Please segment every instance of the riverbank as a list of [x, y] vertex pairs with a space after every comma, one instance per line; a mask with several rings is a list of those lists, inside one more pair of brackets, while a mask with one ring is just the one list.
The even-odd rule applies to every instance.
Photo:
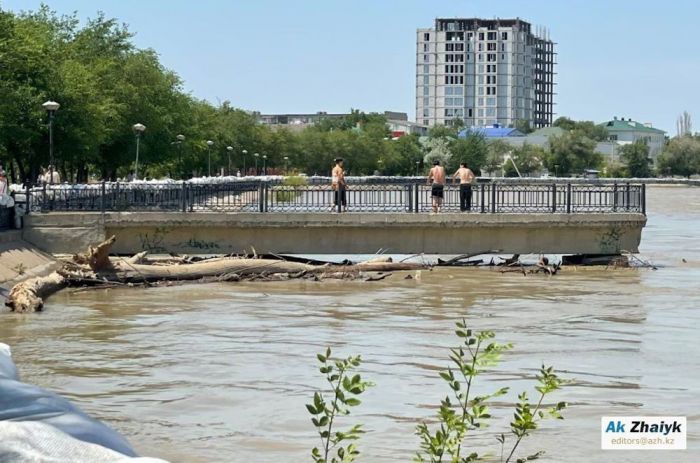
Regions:
[[40, 250], [36, 247], [22, 240], [22, 232], [19, 230], [11, 230], [9, 231], [0, 232], [0, 289], [9, 290], [14, 284], [25, 279], [36, 276], [42, 276], [47, 274], [59, 267], [60, 265], [52, 256]]

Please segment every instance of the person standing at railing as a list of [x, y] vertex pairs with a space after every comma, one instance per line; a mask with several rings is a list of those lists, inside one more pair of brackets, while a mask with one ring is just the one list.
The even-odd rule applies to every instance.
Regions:
[[347, 210], [346, 187], [347, 189], [344, 167], [343, 169], [344, 161], [342, 158], [335, 158], [335, 166], [332, 170], [332, 187], [334, 191], [334, 206], [338, 212], [346, 212]]
[[1, 165], [0, 168], [0, 197], [2, 197], [9, 194], [9, 189], [8, 182], [5, 171], [4, 170], [3, 171]]
[[475, 178], [475, 174], [468, 168], [465, 162], [461, 162], [459, 168], [453, 176], [453, 182], [459, 179], [460, 187], [460, 211], [471, 211], [472, 188], [471, 185]]
[[435, 160], [428, 176], [428, 185], [432, 185], [431, 193], [432, 201], [432, 209], [434, 213], [439, 213], [443, 204], [444, 194], [444, 188], [446, 179], [446, 175], [444, 167], [440, 165], [440, 160]]

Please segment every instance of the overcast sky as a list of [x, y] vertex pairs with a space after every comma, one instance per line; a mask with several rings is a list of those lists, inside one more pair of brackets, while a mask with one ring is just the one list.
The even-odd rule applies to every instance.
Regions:
[[[555, 105], [556, 114], [602, 122], [616, 115], [650, 123], [675, 135], [675, 119], [684, 109], [699, 117], [700, 95], [697, 89], [700, 63], [695, 33], [700, 12], [700, 3], [687, 0], [657, 1], [551, 0], [460, 1], [456, 0], [296, 0], [53, 0], [44, 2], [60, 13], [78, 12], [80, 18], [94, 17], [98, 9], [128, 24], [138, 46], [156, 49], [164, 65], [176, 71], [184, 79], [186, 89], [196, 96], [214, 102], [230, 100], [235, 107], [267, 113], [306, 112], [343, 112], [355, 107], [367, 111], [394, 110], [415, 114], [415, 29], [432, 25], [435, 17], [518, 17], [549, 29], [558, 54]], [[0, 0], [3, 10], [37, 9], [40, 0]]]

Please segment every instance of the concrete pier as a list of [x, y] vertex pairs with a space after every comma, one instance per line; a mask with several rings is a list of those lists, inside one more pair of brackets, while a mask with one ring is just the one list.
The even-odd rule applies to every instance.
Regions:
[[647, 217], [639, 213], [566, 214], [560, 213], [496, 214], [393, 214], [349, 213], [345, 214], [293, 213], [192, 213], [170, 212], [109, 212], [105, 213], [56, 212], [47, 214], [33, 214], [25, 217], [23, 239], [50, 253], [71, 253], [84, 250], [88, 244], [96, 243], [113, 234], [119, 237], [113, 251], [122, 254], [131, 254], [141, 251], [187, 253], [229, 253], [255, 249], [258, 253], [343, 254], [373, 253], [380, 249], [390, 253], [406, 253], [457, 254], [499, 249], [503, 253], [615, 254], [622, 251], [637, 252]]

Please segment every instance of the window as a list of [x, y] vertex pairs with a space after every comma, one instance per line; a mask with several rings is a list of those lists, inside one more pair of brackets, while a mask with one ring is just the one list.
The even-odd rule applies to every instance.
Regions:
[[484, 39], [484, 33], [482, 32], [481, 31], [478, 35], [478, 40], [483, 41]]
[[479, 62], [483, 61], [483, 56], [480, 52], [478, 55], [478, 61], [481, 61]]
[[423, 47], [424, 52], [428, 52], [429, 50], [429, 44], [424, 42]]
[[464, 55], [462, 54], [457, 54], [459, 55], [454, 55], [455, 57], [455, 61], [458, 62], [464, 62]]
[[455, 97], [457, 98], [453, 98], [453, 105], [456, 106], [463, 106], [464, 104], [463, 98], [459, 97]]
[[423, 73], [425, 74], [429, 74], [429, 65], [424, 65], [423, 68]]
[[505, 54], [501, 54], [501, 60], [505, 60]]
[[429, 126], [429, 120], [427, 119], [423, 119], [423, 125], [427, 126], [428, 124]]
[[429, 77], [428, 75], [424, 75], [423, 78], [423, 84], [425, 85], [429, 85]]
[[456, 43], [458, 44], [454, 44], [455, 50], [456, 51], [464, 51], [464, 44], [462, 43]]
[[478, 75], [477, 79], [477, 83], [479, 84], [483, 84], [484, 82], [484, 76], [482, 75]]
[[478, 106], [484, 106], [484, 99], [485, 98], [482, 97], [478, 98]]
[[478, 46], [478, 51], [483, 51], [483, 43], [479, 43]]
[[508, 39], [508, 33], [506, 32], [501, 32], [501, 40], [507, 41]]
[[496, 104], [496, 98], [494, 97], [489, 97], [487, 98], [486, 99], [486, 106], [495, 106]]
[[496, 60], [496, 54], [490, 54], [492, 53], [488, 54], [487, 55], [487, 61], [491, 62], [495, 62]]
[[[484, 65], [478, 65], [478, 71], [479, 73], [483, 73], [484, 71]], [[489, 67], [490, 67], [490, 65], [486, 65]]]
[[[480, 108], [477, 111], [478, 118], [479, 117], [483, 117], [484, 115], [484, 110]], [[483, 120], [481, 123], [483, 124]]]
[[429, 56], [428, 54], [424, 54], [423, 62], [427, 63], [431, 60], [429, 60]]
[[446, 45], [446, 51], [454, 51], [454, 45], [456, 44], [449, 43], [447, 44]]
[[478, 95], [484, 95], [484, 87], [480, 86], [478, 88]]
[[470, 56], [472, 55], [469, 54], [467, 55], [466, 56], [467, 61], [470, 61]]
[[454, 87], [453, 90], [453, 94], [456, 95], [463, 95], [463, 87]]
[[430, 99], [428, 97], [424, 97], [423, 100], [423, 105], [425, 106], [429, 106], [430, 104], [429, 105]]
[[[496, 84], [496, 75], [487, 75], [486, 78], [486, 83], [489, 84]], [[479, 76], [482, 77], [484, 76]]]
[[505, 43], [501, 43], [501, 51], [505, 51]]
[[468, 110], [468, 117], [471, 117], [469, 118], [473, 117], [473, 110], [474, 109], [470, 108]]
[[446, 97], [445, 100], [445, 106], [452, 106], [453, 98], [449, 97]]
[[496, 40], [497, 36], [496, 32], [495, 31], [493, 32], [488, 32], [488, 40]]
[[424, 41], [429, 41], [430, 39], [430, 34], [428, 33], [424, 33]]
[[453, 95], [453, 87], [445, 87], [445, 95]]
[[429, 88], [428, 86], [424, 86], [423, 89], [423, 95], [425, 96], [429, 96]]
[[[496, 65], [487, 65], [487, 72], [496, 72]], [[483, 72], [483, 69], [482, 71], [479, 72]]]
[[423, 111], [423, 117], [428, 117], [430, 116], [430, 112], [429, 108], [424, 108]]
[[494, 107], [490, 108], [486, 108], [485, 115], [486, 113], [486, 117], [495, 117], [496, 113], [496, 108], [492, 108]]
[[496, 49], [496, 43], [494, 42], [489, 42], [487, 45], [487, 50], [491, 51], [495, 51]]
[[496, 87], [487, 87], [487, 91], [486, 94], [489, 95], [496, 95]]

